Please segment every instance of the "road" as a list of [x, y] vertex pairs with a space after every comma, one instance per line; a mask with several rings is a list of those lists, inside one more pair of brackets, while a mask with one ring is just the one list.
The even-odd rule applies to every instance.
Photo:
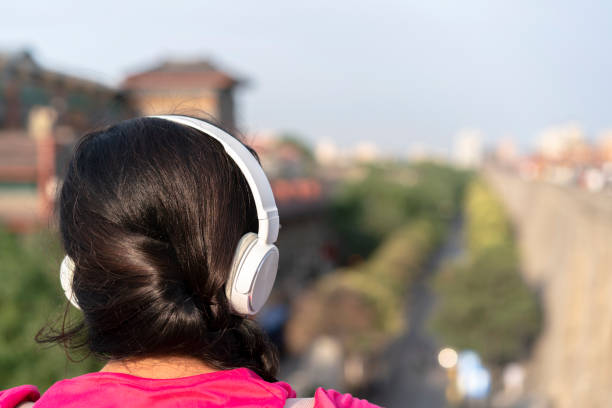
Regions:
[[463, 248], [462, 241], [463, 223], [460, 218], [452, 223], [446, 241], [437, 253], [426, 265], [411, 289], [408, 300], [406, 316], [409, 318], [408, 331], [390, 346], [383, 357], [386, 367], [384, 379], [373, 385], [367, 394], [369, 400], [388, 408], [441, 408], [447, 406], [445, 395], [446, 373], [437, 363], [437, 354], [440, 347], [427, 331], [427, 322], [435, 301], [429, 286], [429, 280], [442, 264], [461, 255]]

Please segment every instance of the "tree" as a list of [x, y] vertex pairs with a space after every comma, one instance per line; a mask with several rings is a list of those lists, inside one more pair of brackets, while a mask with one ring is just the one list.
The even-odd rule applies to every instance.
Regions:
[[434, 285], [440, 301], [432, 322], [433, 331], [446, 343], [455, 348], [476, 350], [484, 360], [491, 364], [501, 365], [522, 357], [526, 354], [540, 327], [540, 313], [534, 293], [526, 286], [518, 272], [517, 256], [512, 246], [501, 246], [488, 249], [472, 260], [461, 264], [451, 266], [441, 272]]
[[332, 198], [330, 214], [330, 222], [343, 244], [345, 255], [356, 254], [365, 259], [390, 233], [408, 223], [420, 219], [428, 219], [442, 235], [450, 219], [456, 215], [459, 209], [464, 188], [471, 174], [450, 167], [433, 163], [410, 164], [389, 162], [370, 165], [367, 169], [367, 176], [362, 180], [347, 183], [339, 187], [337, 192]]
[[55, 381], [87, 372], [98, 370], [100, 363], [92, 359], [87, 359], [79, 363], [69, 362], [64, 351], [59, 346], [45, 347], [36, 344], [34, 338], [38, 331], [50, 321], [55, 321], [62, 317], [66, 303], [59, 284], [59, 267], [62, 254], [57, 236], [49, 232], [38, 233], [30, 236], [17, 236], [0, 227], [0, 278], [3, 282], [0, 286], [0, 389], [22, 384], [35, 384], [44, 390]]
[[527, 353], [540, 328], [541, 314], [536, 294], [524, 282], [520, 273], [520, 262], [509, 221], [500, 202], [481, 180], [475, 180], [470, 186], [466, 195], [464, 212], [466, 223], [467, 256], [457, 263], [446, 266], [435, 279], [434, 286], [439, 301], [432, 318], [431, 326], [434, 332], [447, 344], [459, 349], [475, 349], [488, 364], [500, 365], [522, 357]]

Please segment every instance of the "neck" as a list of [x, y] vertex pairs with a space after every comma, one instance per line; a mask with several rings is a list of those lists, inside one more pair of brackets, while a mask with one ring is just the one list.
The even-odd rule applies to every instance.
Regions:
[[104, 372], [122, 373], [145, 378], [158, 379], [167, 379], [192, 376], [201, 374], [214, 372], [219, 370], [212, 367], [197, 358], [189, 357], [159, 357], [155, 358], [151, 357], [120, 360], [111, 360], [99, 371]]

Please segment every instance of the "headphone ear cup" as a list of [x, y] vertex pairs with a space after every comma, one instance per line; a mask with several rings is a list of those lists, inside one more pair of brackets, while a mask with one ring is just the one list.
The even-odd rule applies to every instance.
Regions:
[[241, 265], [244, 261], [245, 255], [252, 246], [254, 245], [258, 238], [257, 234], [250, 232], [244, 235], [243, 235], [237, 245], [231, 267], [229, 279], [226, 284], [226, 296], [234, 308], [236, 308], [232, 300], [233, 292], [232, 290], [235, 286], [237, 275]]
[[267, 244], [259, 239], [255, 233], [248, 233], [243, 236], [237, 246], [229, 279], [226, 285], [226, 295], [234, 312], [245, 315], [251, 315], [257, 313], [265, 303], [272, 289], [276, 275], [278, 266], [279, 253], [276, 246]]
[[249, 258], [244, 262], [252, 268], [254, 276], [251, 289], [248, 295], [248, 301], [249, 313], [254, 314], [260, 310], [266, 302], [272, 290], [277, 273], [279, 257], [279, 252], [276, 246], [273, 245], [261, 244], [259, 242], [245, 255]]

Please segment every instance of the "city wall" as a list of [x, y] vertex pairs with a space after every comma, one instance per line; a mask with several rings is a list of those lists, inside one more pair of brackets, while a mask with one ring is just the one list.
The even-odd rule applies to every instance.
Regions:
[[534, 350], [529, 367], [528, 387], [544, 397], [555, 407], [606, 407], [612, 404], [612, 196], [604, 193], [594, 193], [537, 182], [530, 182], [496, 169], [485, 169], [485, 177], [504, 202], [514, 222], [521, 254], [525, 279], [540, 292], [545, 319], [543, 330]]

